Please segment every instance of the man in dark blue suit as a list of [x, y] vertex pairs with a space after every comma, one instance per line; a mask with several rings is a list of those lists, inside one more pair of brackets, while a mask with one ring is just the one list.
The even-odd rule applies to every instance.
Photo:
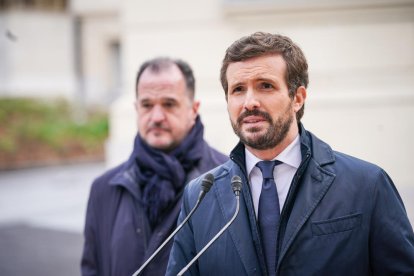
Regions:
[[[138, 71], [136, 79], [136, 100], [135, 105], [138, 118], [138, 132], [135, 139], [133, 151], [127, 161], [114, 168], [107, 171], [93, 182], [88, 203], [84, 234], [85, 240], [81, 266], [82, 276], [130, 276], [144, 263], [174, 230], [180, 209], [183, 190], [187, 182], [229, 159], [208, 145], [204, 138], [204, 127], [198, 113], [199, 103], [195, 98], [195, 79], [191, 68], [185, 61], [167, 58], [156, 58], [144, 62]], [[140, 275], [164, 275], [172, 242], [166, 245]]]
[[[176, 275], [216, 234], [231, 218], [237, 206], [230, 183], [233, 176], [238, 175], [242, 181], [242, 192], [240, 203], [240, 212], [232, 225], [189, 269], [190, 275], [414, 275], [414, 235], [402, 201], [392, 181], [385, 171], [377, 166], [342, 153], [332, 150], [330, 146], [305, 129], [300, 120], [303, 115], [308, 83], [307, 61], [300, 48], [286, 36], [258, 32], [236, 41], [226, 51], [221, 70], [221, 81], [225, 92], [229, 114], [233, 128], [240, 141], [231, 153], [229, 161], [211, 171], [215, 179], [214, 186], [187, 224], [175, 238], [167, 270], [167, 275]], [[200, 188], [201, 177], [188, 184], [185, 190], [179, 222], [185, 217], [195, 204]]]

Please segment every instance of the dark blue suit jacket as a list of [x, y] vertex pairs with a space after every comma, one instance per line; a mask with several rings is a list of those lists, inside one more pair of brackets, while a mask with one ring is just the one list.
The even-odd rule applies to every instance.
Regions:
[[[333, 151], [329, 146], [301, 127], [301, 137], [302, 163], [294, 178], [285, 204], [282, 211], [278, 237], [279, 241], [277, 275], [414, 275], [414, 235], [400, 196], [388, 175], [377, 166], [344, 154]], [[239, 175], [243, 182], [240, 212], [234, 223], [230, 227], [200, 258], [190, 269], [191, 275], [266, 275], [263, 252], [244, 164], [244, 148], [240, 143], [231, 154], [231, 160], [211, 171], [215, 177], [215, 184], [189, 222], [175, 238], [167, 270], [167, 275], [176, 275], [232, 217], [236, 207], [235, 197], [230, 186], [231, 177]], [[200, 190], [201, 177], [188, 184], [185, 191], [179, 222], [183, 219], [194, 205]]]
[[[139, 201], [141, 197], [137, 181], [135, 165], [135, 156], [139, 153], [134, 150], [128, 161], [98, 177], [92, 185], [88, 203], [84, 233], [85, 237], [84, 249], [81, 264], [81, 272], [83, 276], [130, 276], [143, 264], [171, 233], [175, 228], [181, 204], [181, 196], [163, 217], [163, 222], [151, 231], [145, 211]], [[228, 160], [228, 158], [212, 148], [204, 141], [203, 152], [203, 157], [195, 168], [186, 176], [188, 181]], [[164, 275], [165, 273], [172, 242], [170, 242], [149, 265], [142, 275]]]

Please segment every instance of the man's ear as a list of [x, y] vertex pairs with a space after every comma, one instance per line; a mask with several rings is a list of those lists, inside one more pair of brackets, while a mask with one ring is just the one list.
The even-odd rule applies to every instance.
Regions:
[[304, 104], [306, 100], [307, 94], [306, 88], [303, 86], [301, 86], [297, 88], [296, 93], [293, 100], [293, 108], [295, 112], [297, 112], [301, 109]]
[[194, 120], [198, 115], [198, 113], [200, 105], [200, 101], [198, 101], [194, 100], [192, 104], [193, 116], [194, 114]]

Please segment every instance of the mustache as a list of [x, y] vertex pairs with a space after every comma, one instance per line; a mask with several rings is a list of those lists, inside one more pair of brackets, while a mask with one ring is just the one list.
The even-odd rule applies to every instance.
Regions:
[[262, 117], [269, 122], [272, 123], [272, 119], [270, 115], [266, 112], [255, 109], [253, 110], [248, 110], [243, 113], [238, 117], [237, 122], [240, 125], [245, 118], [251, 116], [258, 116]]
[[165, 130], [169, 130], [170, 129], [166, 126], [162, 124], [164, 123], [158, 122], [154, 122], [156, 123], [152, 123], [148, 126], [148, 130], [149, 129], [157, 128]]

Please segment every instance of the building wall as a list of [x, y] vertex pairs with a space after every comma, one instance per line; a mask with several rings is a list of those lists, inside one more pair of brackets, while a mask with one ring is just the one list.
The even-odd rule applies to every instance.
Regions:
[[237, 3], [219, 0], [203, 1], [180, 0], [176, 1], [158, 0], [146, 2], [126, 0], [121, 11], [123, 55], [125, 83], [123, 97], [112, 107], [111, 136], [108, 142], [108, 166], [114, 165], [127, 157], [132, 147], [132, 138], [136, 131], [136, 119], [133, 107], [134, 79], [138, 66], [146, 59], [159, 55], [168, 55], [186, 60], [193, 66], [197, 80], [197, 98], [202, 101], [201, 112], [206, 129], [206, 138], [209, 143], [228, 154], [237, 141], [230, 127], [223, 93], [219, 80], [219, 69], [225, 50], [234, 40], [258, 30], [286, 34], [298, 43], [304, 51], [310, 65], [310, 83], [304, 119], [304, 126], [326, 141], [334, 148], [378, 164], [388, 171], [399, 187], [410, 186], [414, 179], [410, 173], [411, 165], [409, 158], [414, 155], [414, 150], [410, 145], [410, 138], [414, 133], [414, 50], [414, 1], [363, 1], [334, 1], [332, 5], [323, 1], [294, 1], [293, 5], [261, 4]]
[[26, 1], [24, 5], [15, 4], [7, 8], [0, 5], [0, 96], [17, 97], [21, 96], [36, 97], [62, 97], [85, 105], [98, 105], [107, 106], [120, 94], [121, 80], [120, 62], [121, 56], [121, 46], [119, 42], [120, 29], [118, 12], [119, 8], [118, 1], [108, 0], [97, 1], [93, 0], [82, 1], [73, 0], [68, 2], [68, 6], [56, 9], [41, 1]]
[[119, 88], [120, 84], [118, 78], [120, 73], [117, 69], [113, 59], [121, 58], [117, 55], [116, 48], [119, 43], [119, 24], [117, 16], [113, 14], [92, 14], [94, 15], [80, 16], [79, 17], [81, 27], [80, 38], [82, 46], [80, 51], [82, 58], [81, 62], [82, 80], [84, 85], [85, 101], [91, 103], [99, 103], [103, 105], [107, 105], [119, 95]]
[[59, 96], [70, 97], [75, 87], [74, 82], [75, 78], [74, 71], [72, 24], [68, 14], [43, 11], [8, 11], [0, 13], [0, 29], [1, 33], [0, 40], [0, 96], [30, 96], [40, 97]]
[[100, 13], [100, 14], [107, 13], [112, 13], [117, 12], [122, 4], [123, 1], [113, 0], [68, 0], [70, 8], [71, 11], [76, 14], [80, 14], [84, 15]]
[[120, 26], [119, 13], [120, 5], [119, 1], [111, 0], [90, 0], [86, 1], [76, 0], [71, 0], [70, 5], [71, 13], [77, 21], [79, 25], [79, 29], [78, 38], [80, 42], [80, 62], [79, 66], [80, 76], [80, 87], [84, 102], [108, 106], [120, 94], [121, 84], [121, 74], [120, 61], [121, 57], [120, 32]]

